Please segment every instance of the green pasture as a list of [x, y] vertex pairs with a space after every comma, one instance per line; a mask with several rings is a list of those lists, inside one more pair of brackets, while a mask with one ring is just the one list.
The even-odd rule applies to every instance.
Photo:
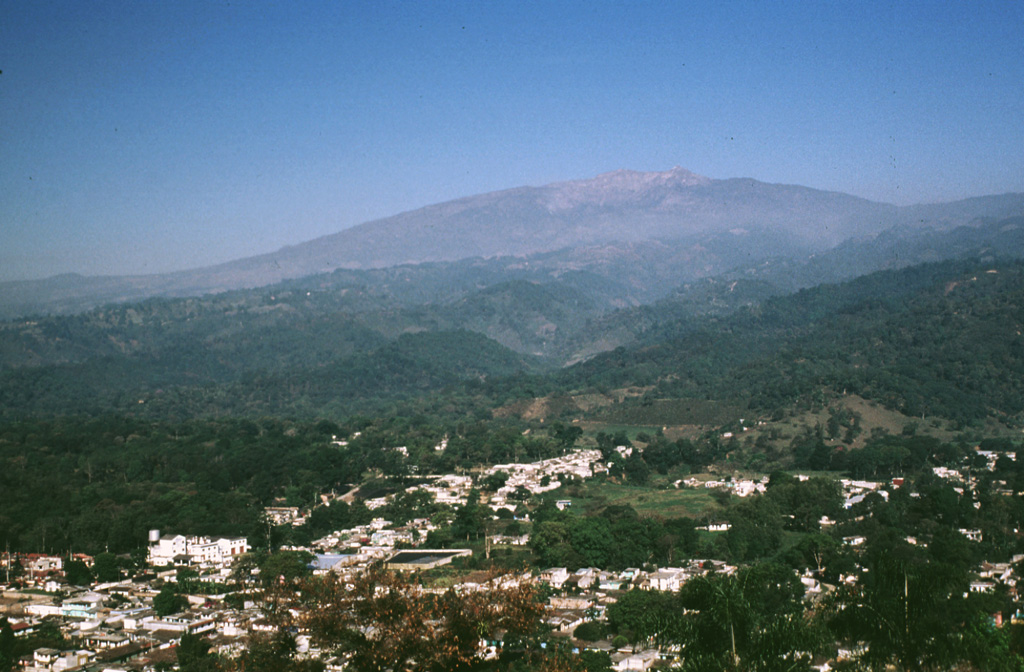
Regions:
[[566, 492], [562, 498], [569, 499], [577, 512], [582, 514], [613, 505], [627, 505], [632, 507], [642, 516], [655, 516], [661, 518], [671, 518], [687, 516], [698, 516], [710, 507], [718, 507], [709, 491], [702, 488], [676, 488], [658, 489], [623, 485], [606, 481], [594, 480], [572, 488], [571, 492]]

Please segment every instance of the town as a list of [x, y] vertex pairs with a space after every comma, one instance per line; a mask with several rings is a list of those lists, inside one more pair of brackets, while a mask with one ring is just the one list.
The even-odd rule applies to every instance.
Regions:
[[[689, 557], [673, 565], [622, 567], [525, 566], [488, 573], [482, 562], [500, 549], [537, 552], [537, 501], [567, 515], [576, 504], [563, 484], [607, 477], [610, 466], [601, 450], [581, 449], [538, 462], [497, 465], [468, 474], [432, 475], [406, 490], [360, 502], [374, 514], [387, 511], [394, 502], [410, 496], [454, 513], [448, 516], [412, 517], [399, 523], [376, 515], [367, 523], [333, 531], [305, 546], [283, 545], [254, 563], [255, 551], [246, 538], [193, 536], [189, 530], [151, 531], [143, 553], [125, 557], [4, 552], [0, 566], [5, 583], [0, 607], [5, 638], [19, 640], [45, 636], [62, 643], [61, 647], [41, 646], [16, 661], [16, 668], [25, 672], [59, 671], [118, 672], [177, 669], [200, 640], [202, 653], [236, 657], [256, 637], [274, 633], [283, 626], [268, 615], [268, 600], [276, 585], [302, 576], [333, 577], [343, 585], [357, 584], [359, 577], [379, 570], [421, 577], [424, 591], [486, 592], [494, 585], [543, 587], [544, 608], [539, 617], [547, 636], [577, 654], [592, 653], [614, 670], [646, 670], [673, 664], [687, 653], [676, 643], [648, 632], [624, 615], [625, 604], [643, 599], [643, 594], [677, 593], [699, 578], [736, 576], [745, 566], [711, 558]], [[841, 479], [836, 482], [842, 494], [841, 521], [823, 515], [815, 522], [818, 532], [831, 536], [837, 528], [870, 519], [879, 502], [887, 504], [909, 485], [904, 478], [878, 481]], [[1014, 452], [977, 451], [968, 468], [932, 467], [932, 476], [978, 508], [979, 477], [1017, 460]], [[813, 606], [862, 579], [865, 569], [856, 561], [837, 574], [812, 565], [792, 575], [800, 603]], [[716, 492], [718, 497], [761, 498], [768, 496], [774, 475], [704, 475], [675, 480], [673, 489]], [[1017, 597], [1018, 564], [1024, 557], [1018, 554], [1008, 561], [980, 563], [972, 569], [969, 593]], [[469, 507], [486, 507], [483, 548], [431, 547], [430, 541]], [[296, 658], [318, 661], [326, 671], [350, 669], [346, 654], [318, 647], [310, 632], [291, 626]], [[302, 525], [315, 509], [278, 505], [264, 509], [267, 526], [284, 529]], [[810, 668], [827, 671], [864, 651], [839, 644], [830, 655], [807, 651], [803, 662]], [[733, 525], [726, 519], [706, 518], [695, 528], [707, 538], [728, 533]], [[481, 660], [496, 656], [504, 642], [483, 636], [474, 647]], [[867, 539], [861, 533], [838, 538], [856, 560]], [[982, 543], [981, 529], [958, 529], [965, 543]], [[341, 506], [344, 498], [324, 494], [317, 507]], [[634, 449], [618, 445], [613, 458], [626, 459]], [[795, 473], [791, 481], [802, 483], [821, 478]], [[904, 541], [911, 546], [926, 546], [925, 540], [908, 536]], [[1003, 625], [1002, 611], [991, 614], [996, 628]], [[1002, 482], [1001, 496], [1016, 494]]]

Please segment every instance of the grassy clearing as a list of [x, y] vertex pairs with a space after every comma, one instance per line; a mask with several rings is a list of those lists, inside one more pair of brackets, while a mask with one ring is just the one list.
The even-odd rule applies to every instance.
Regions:
[[592, 420], [601, 422], [631, 425], [651, 425], [659, 427], [682, 426], [718, 426], [733, 422], [744, 416], [746, 412], [742, 407], [713, 400], [695, 399], [663, 399], [646, 402], [635, 400], [603, 408], [598, 412], [593, 414]]
[[634, 441], [639, 433], [646, 433], [650, 435], [656, 434], [661, 428], [660, 426], [619, 424], [584, 421], [578, 425], [585, 431], [594, 433], [601, 432], [614, 435], [623, 431], [631, 441]]
[[594, 480], [559, 491], [559, 497], [571, 500], [573, 508], [582, 514], [589, 514], [608, 506], [617, 505], [627, 505], [632, 507], [642, 516], [652, 516], [661, 518], [694, 517], [718, 506], [707, 489], [672, 488], [662, 489], [628, 486], [606, 481]]
[[[754, 454], [753, 444], [762, 436], [769, 440], [769, 448], [758, 451], [767, 454], [768, 461], [784, 459], [793, 439], [818, 427], [827, 428], [830, 416], [830, 409], [844, 409], [859, 417], [860, 432], [851, 440], [846, 440], [846, 427], [841, 428], [838, 436], [833, 439], [825, 438], [828, 445], [858, 449], [863, 447], [873, 434], [879, 432], [897, 435], [911, 429], [919, 435], [932, 436], [946, 442], [959, 441], [963, 433], [950, 426], [950, 422], [937, 418], [913, 418], [856, 395], [845, 395], [832, 400], [826, 407], [811, 411], [807, 411], [775, 421], [769, 421], [764, 424], [753, 424], [749, 431], [737, 435], [746, 457]], [[991, 434], [986, 430], [985, 436], [1002, 435], [998, 432]]]

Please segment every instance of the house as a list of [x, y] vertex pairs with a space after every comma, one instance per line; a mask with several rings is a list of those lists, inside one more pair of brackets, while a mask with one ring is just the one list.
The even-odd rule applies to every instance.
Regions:
[[649, 650], [638, 653], [631, 654], [617, 661], [613, 666], [614, 670], [623, 672], [632, 671], [645, 671], [651, 669], [659, 659], [658, 652], [654, 650]]
[[975, 593], [995, 593], [995, 583], [988, 581], [978, 580], [980, 581], [972, 581], [970, 585], [970, 592]]
[[598, 574], [598, 588], [605, 591], [620, 590], [622, 586], [628, 579], [624, 580], [618, 573], [603, 571]]
[[344, 566], [352, 559], [352, 554], [316, 554], [310, 565], [315, 575], [320, 575], [327, 574], [340, 564]]
[[62, 570], [63, 566], [63, 561], [61, 557], [55, 556], [49, 556], [41, 554], [26, 554], [21, 557], [21, 563], [24, 570], [34, 576], [42, 576], [52, 572], [58, 572]]
[[79, 668], [88, 664], [95, 658], [95, 654], [87, 650], [72, 650], [60, 651], [49, 648], [41, 648], [34, 651], [32, 659], [34, 668], [38, 670], [49, 670], [55, 672]]
[[264, 513], [267, 519], [274, 525], [282, 525], [291, 523], [300, 517], [299, 507], [264, 507]]
[[53, 604], [34, 603], [26, 606], [24, 610], [26, 614], [40, 618], [44, 618], [50, 616], [61, 616], [61, 606]]
[[221, 537], [214, 539], [203, 537], [192, 537], [187, 540], [188, 544], [188, 553], [190, 560], [193, 564], [206, 565], [219, 565], [230, 564], [236, 557], [244, 554], [250, 550], [247, 540], [243, 537]]
[[569, 577], [569, 571], [564, 567], [558, 567], [556, 568], [550, 568], [540, 573], [539, 579], [547, 583], [552, 587], [558, 589], [562, 587]]
[[549, 598], [549, 603], [551, 607], [556, 609], [579, 610], [595, 609], [598, 605], [599, 596], [595, 594], [587, 595], [565, 595], [561, 596], [553, 595]]
[[526, 546], [529, 544], [529, 533], [517, 536], [501, 535], [491, 535], [491, 543], [495, 545]]
[[472, 555], [472, 551], [468, 549], [421, 549], [413, 551], [400, 551], [392, 556], [387, 560], [386, 567], [389, 569], [405, 571], [420, 571], [433, 568], [451, 563], [456, 557], [467, 557]]
[[155, 615], [146, 617], [142, 621], [142, 626], [146, 629], [152, 631], [169, 631], [184, 634], [198, 634], [214, 630], [216, 626], [215, 618], [208, 616], [203, 616], [185, 613], [161, 617]]
[[983, 537], [981, 529], [968, 529], [960, 528], [959, 532], [973, 542], [981, 542]]
[[590, 588], [598, 582], [600, 570], [596, 568], [589, 567], [587, 568], [582, 568], [573, 573], [573, 577], [577, 586], [582, 589]]
[[105, 650], [124, 646], [130, 643], [130, 638], [123, 634], [103, 631], [99, 631], [83, 636], [82, 640], [86, 647], [93, 650]]
[[767, 485], [762, 482], [757, 482], [749, 480], [741, 480], [734, 482], [733, 486], [734, 494], [741, 498], [756, 494], [764, 494], [767, 490]]
[[103, 605], [104, 596], [93, 593], [88, 593], [74, 598], [70, 598], [63, 601], [60, 608], [60, 615], [65, 617], [72, 618], [92, 619], [96, 617]]
[[660, 569], [648, 575], [648, 585], [649, 589], [662, 591], [673, 592], [678, 591], [682, 585], [691, 577], [684, 568], [661, 568]]
[[1013, 568], [1011, 563], [997, 563], [983, 562], [977, 570], [980, 577], [984, 579], [992, 579], [997, 580], [1008, 585], [1015, 585], [1016, 581], [1013, 574]]
[[39, 623], [34, 621], [28, 622], [21, 622], [9, 621], [11, 626], [11, 630], [16, 637], [24, 637], [35, 633], [38, 629]]
[[822, 589], [819, 581], [813, 577], [805, 575], [800, 577], [800, 581], [804, 587], [806, 593], [814, 595], [821, 593]]
[[584, 612], [579, 610], [561, 609], [557, 609], [551, 611], [544, 619], [544, 623], [550, 626], [559, 632], [572, 632], [587, 619]]
[[937, 476], [944, 479], [959, 481], [963, 481], [963, 476], [959, 471], [939, 466], [941, 467], [933, 467], [933, 473]]
[[176, 564], [182, 564], [188, 562], [187, 545], [187, 538], [182, 534], [160, 536], [158, 531], [153, 530], [150, 534], [150, 543], [148, 551], [148, 561], [151, 565], [163, 567]]
[[[844, 501], [844, 509], [850, 509], [857, 504], [858, 504], [866, 500], [866, 494], [858, 494], [849, 497]], [[884, 490], [872, 490], [876, 492], [887, 502], [889, 498], [889, 493]]]

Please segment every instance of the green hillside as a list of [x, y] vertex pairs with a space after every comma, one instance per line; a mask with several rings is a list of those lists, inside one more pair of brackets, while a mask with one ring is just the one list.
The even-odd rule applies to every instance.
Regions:
[[[758, 279], [707, 279], [690, 283], [654, 304], [609, 312], [579, 275], [570, 283], [511, 280], [451, 291], [446, 300], [426, 304], [396, 270], [389, 276], [402, 290], [349, 284], [353, 278], [341, 272], [275, 287], [190, 299], [161, 299], [103, 308], [80, 314], [6, 323], [0, 327], [0, 408], [5, 417], [118, 412], [157, 418], [288, 413], [308, 417], [420, 407], [458, 409], [457, 413], [484, 414], [515, 401], [632, 388], [613, 408], [561, 405], [563, 417], [646, 424], [711, 424], [723, 414], [703, 410], [688, 416], [674, 400], [702, 400], [768, 417], [848, 392], [908, 415], [942, 417], [962, 427], [991, 418], [1016, 426], [1024, 409], [1021, 331], [1024, 297], [1022, 263], [966, 260], [919, 265], [781, 295], [776, 287]], [[568, 355], [581, 362], [558, 371], [552, 367]]]
[[1019, 262], [1000, 264], [945, 262], [874, 274], [840, 285], [826, 285], [765, 301], [725, 318], [711, 318], [696, 326], [682, 322], [675, 324], [676, 338], [664, 327], [661, 342], [604, 354], [560, 374], [561, 384], [570, 388], [648, 386], [647, 398], [705, 398], [744, 404], [764, 414], [843, 391], [874, 399], [909, 416], [937, 415], [965, 424], [991, 416], [1017, 424], [1024, 409], [1024, 343], [1020, 334], [1024, 316], [1024, 268]]

